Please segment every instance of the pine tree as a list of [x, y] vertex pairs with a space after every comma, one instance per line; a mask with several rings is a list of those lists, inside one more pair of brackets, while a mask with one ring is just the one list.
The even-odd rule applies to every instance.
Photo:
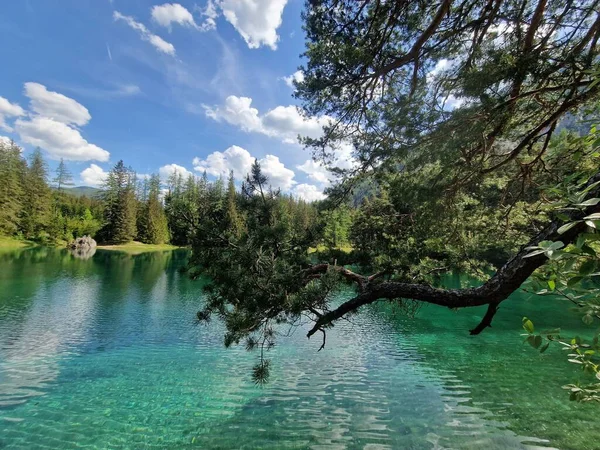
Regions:
[[25, 162], [21, 156], [20, 149], [14, 142], [6, 143], [0, 142], [0, 233], [8, 235], [15, 234], [18, 230], [23, 204], [23, 184], [26, 168]]
[[73, 181], [73, 177], [71, 173], [66, 166], [63, 159], [61, 158], [60, 162], [56, 170], [56, 177], [52, 180], [54, 184], [55, 183], [58, 190], [61, 191], [62, 188], [66, 186], [72, 186], [74, 185]]
[[159, 175], [153, 174], [147, 184], [147, 198], [143, 204], [139, 218], [139, 231], [138, 229], [139, 238], [142, 242], [150, 244], [162, 244], [168, 242], [169, 234], [167, 220], [163, 206], [160, 200], [160, 179]]
[[126, 167], [121, 159], [113, 168], [110, 172], [104, 185], [104, 189], [103, 199], [105, 203], [104, 217], [105, 221], [105, 225], [101, 231], [100, 235], [100, 239], [104, 241], [117, 244], [130, 242], [136, 237], [136, 201], [135, 192], [136, 188], [135, 179], [135, 173], [129, 168]]
[[41, 150], [38, 148], [31, 154], [25, 176], [23, 209], [21, 225], [21, 229], [26, 238], [45, 240], [47, 229], [50, 223], [52, 215], [52, 197], [50, 188], [47, 182], [48, 169], [47, 165], [42, 156]]
[[237, 194], [235, 186], [235, 180], [233, 172], [231, 170], [228, 182], [227, 195], [227, 218], [229, 223], [229, 227], [231, 231], [235, 236], [239, 236], [242, 232], [243, 226], [243, 222], [242, 217], [238, 209], [238, 205]]

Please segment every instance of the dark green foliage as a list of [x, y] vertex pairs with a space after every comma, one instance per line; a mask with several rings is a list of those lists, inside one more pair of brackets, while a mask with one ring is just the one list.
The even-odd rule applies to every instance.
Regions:
[[121, 159], [113, 168], [110, 172], [103, 188], [104, 216], [104, 225], [99, 234], [99, 239], [103, 242], [118, 244], [125, 243], [133, 241], [137, 234], [136, 225], [137, 202], [135, 196], [136, 182], [135, 173], [129, 168], [126, 167]]
[[98, 199], [101, 195], [101, 189], [93, 187], [87, 186], [77, 186], [75, 187], [68, 187], [63, 189], [66, 193], [72, 196], [79, 197], [84, 196], [93, 199]]
[[23, 205], [20, 229], [26, 238], [44, 241], [50, 237], [48, 230], [50, 226], [52, 217], [52, 196], [50, 188], [47, 181], [48, 169], [40, 150], [37, 149], [30, 155], [24, 180], [23, 189]]
[[190, 176], [184, 181], [182, 175], [174, 172], [169, 179], [167, 185], [167, 192], [164, 200], [168, 223], [169, 232], [171, 237], [171, 242], [176, 245], [185, 246], [191, 245], [192, 239], [199, 222], [200, 212], [203, 209], [208, 198], [208, 188], [209, 184], [205, 173], [200, 179]]
[[317, 302], [323, 297], [322, 292], [318, 294], [319, 299], [289, 295], [288, 292], [303, 292], [303, 280], [297, 276], [309, 265], [308, 247], [315, 241], [316, 211], [308, 205], [285, 196], [270, 188], [259, 164], [255, 162], [249, 175], [242, 185], [241, 193], [236, 193], [231, 177], [226, 194], [218, 182], [209, 187], [208, 195], [210, 207], [203, 211], [194, 240], [191, 264], [197, 272], [208, 276], [212, 281], [206, 288], [208, 295], [205, 307], [199, 317], [206, 319], [215, 314], [225, 321], [228, 331], [225, 337], [225, 345], [231, 345], [250, 338], [246, 343], [248, 348], [260, 350], [261, 362], [254, 369], [255, 382], [264, 382], [268, 377], [268, 362], [263, 355], [274, 343], [275, 328], [278, 323], [299, 320], [302, 309], [298, 304], [308, 302]]
[[[307, 1], [304, 22], [307, 40], [303, 81], [296, 86], [305, 114], [330, 119], [321, 137], [302, 139], [318, 160], [333, 167], [339, 146], [353, 146], [354, 167], [333, 168], [340, 180], [329, 189], [329, 199], [322, 212], [324, 235], [316, 227], [296, 235], [289, 215], [282, 215], [283, 196], [270, 190], [258, 164], [254, 165], [237, 204], [244, 223], [242, 234], [236, 234], [219, 206], [202, 216], [193, 246], [195, 264], [212, 278], [204, 318], [216, 313], [227, 323], [226, 345], [246, 340], [248, 349], [261, 349], [261, 359], [254, 372], [255, 379], [266, 378], [263, 349], [272, 345], [278, 322], [294, 326], [302, 316], [315, 322], [308, 335], [326, 331], [334, 322], [381, 298], [406, 307], [405, 297], [452, 308], [488, 305], [488, 311], [471, 333], [478, 334], [490, 325], [499, 304], [543, 263], [542, 256], [562, 249], [545, 247], [530, 260], [520, 248], [529, 241], [541, 247], [542, 236], [557, 236], [557, 222], [577, 217], [577, 231], [586, 223], [596, 237], [596, 218], [576, 216], [589, 213], [596, 203], [556, 212], [556, 203], [564, 200], [564, 185], [581, 187], [587, 176], [600, 177], [598, 143], [582, 140], [578, 133], [558, 132], [560, 121], [567, 114], [590, 116], [600, 96], [600, 20], [597, 1], [587, 0], [582, 2], [506, 0], [488, 2], [464, 1], [408, 2], [353, 0]], [[456, 269], [486, 280], [481, 289], [445, 290], [432, 287], [438, 274]], [[355, 272], [340, 266], [330, 248], [307, 257], [308, 248], [336, 247], [347, 238], [354, 248], [343, 263], [360, 263]], [[341, 280], [336, 275], [353, 282], [357, 295], [337, 306], [330, 301]], [[578, 267], [590, 276], [598, 269], [597, 260]], [[355, 207], [348, 225], [344, 210]], [[543, 348], [539, 338], [532, 337], [535, 348]], [[574, 246], [594, 259], [587, 247]]]
[[53, 180], [53, 182], [56, 186], [56, 188], [60, 191], [66, 187], [74, 186], [72, 175], [66, 166], [63, 159], [61, 158], [60, 162], [56, 170], [56, 176]]
[[343, 205], [334, 209], [328, 209], [322, 212], [321, 217], [324, 225], [323, 234], [324, 243], [327, 247], [332, 248], [346, 247], [350, 244], [349, 235], [351, 225], [353, 217], [353, 211], [348, 207]]
[[21, 155], [21, 149], [12, 141], [7, 144], [0, 140], [0, 233], [8, 235], [16, 234], [20, 227], [23, 204], [24, 181], [27, 168], [25, 163]]
[[145, 199], [140, 206], [138, 213], [138, 240], [144, 243], [153, 244], [163, 244], [169, 241], [169, 235], [167, 223], [167, 218], [162, 204], [160, 200], [160, 176], [154, 173], [149, 180], [144, 180], [144, 184], [147, 186]]

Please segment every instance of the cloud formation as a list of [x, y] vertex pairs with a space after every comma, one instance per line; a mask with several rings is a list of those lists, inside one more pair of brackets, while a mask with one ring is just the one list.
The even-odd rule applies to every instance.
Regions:
[[[241, 147], [234, 145], [222, 152], [214, 152], [205, 159], [195, 158], [193, 162], [195, 170], [201, 172], [206, 171], [208, 175], [226, 177], [231, 170], [237, 180], [243, 180], [250, 171], [255, 159], [247, 150]], [[287, 192], [296, 184], [294, 171], [288, 168], [274, 155], [267, 155], [259, 160], [262, 170], [269, 180], [269, 184], [275, 188], [279, 188]]]
[[202, 9], [196, 6], [195, 9], [199, 10], [204, 18], [204, 22], [199, 25], [195, 20], [191, 12], [179, 3], [167, 3], [160, 5], [152, 6], [151, 11], [152, 19], [158, 24], [171, 30], [174, 23], [183, 27], [193, 28], [200, 31], [208, 31], [216, 28], [216, 19], [219, 14], [216, 5], [213, 0], [208, 0], [206, 7]]
[[[242, 37], [250, 49], [255, 49], [264, 45], [276, 51], [279, 38], [277, 31], [281, 24], [283, 11], [288, 0], [208, 0], [204, 9], [195, 6], [205, 20], [199, 25], [190, 11], [179, 3], [166, 3], [151, 7], [151, 15], [154, 22], [171, 30], [174, 24], [202, 31], [207, 31], [215, 29], [217, 25], [216, 20], [221, 14], [236, 30]], [[115, 12], [115, 19], [121, 19], [126, 21], [130, 27], [141, 33], [143, 39], [150, 40], [151, 35], [144, 25], [137, 22], [132, 18]]]
[[175, 173], [182, 176], [184, 179], [188, 177], [193, 174], [184, 167], [176, 164], [169, 164], [163, 166], [159, 168], [159, 175], [163, 181], [167, 181], [170, 176]]
[[209, 155], [203, 160], [199, 158], [194, 158], [193, 162], [194, 170], [201, 172], [206, 171], [207, 174], [215, 177], [222, 176], [227, 176], [232, 169], [237, 180], [243, 180], [249, 171], [254, 159], [247, 150], [234, 144], [222, 152], [216, 151]]
[[114, 21], [124, 21], [129, 27], [138, 32], [142, 40], [149, 42], [152, 45], [160, 52], [173, 56], [175, 55], [175, 47], [170, 43], [161, 38], [161, 37], [150, 32], [144, 24], [136, 21], [133, 17], [124, 15], [117, 11], [114, 11], [113, 15]]
[[15, 123], [15, 128], [23, 142], [39, 147], [47, 151], [47, 152], [52, 159], [58, 159], [63, 158], [67, 160], [78, 161], [86, 161], [91, 160], [104, 161], [108, 161], [110, 155], [109, 152], [91, 143], [84, 139], [78, 130], [69, 126], [66, 124], [47, 117], [39, 116], [35, 116], [29, 120], [18, 119]]
[[293, 191], [293, 195], [299, 198], [308, 202], [311, 202], [325, 199], [326, 195], [314, 185], [306, 184], [305, 183], [296, 185]]
[[166, 4], [153, 6], [151, 12], [152, 19], [158, 24], [170, 29], [173, 24], [178, 24], [182, 26], [197, 28], [196, 23], [191, 13], [183, 6], [177, 3], [164, 3]]
[[281, 78], [290, 88], [295, 89], [294, 81], [295, 82], [300, 83], [304, 81], [304, 74], [302, 71], [298, 70], [291, 75], [290, 76], [286, 76]]
[[219, 5], [226, 20], [231, 23], [241, 36], [243, 37], [249, 48], [258, 48], [263, 45], [270, 47], [272, 50], [276, 50], [279, 38], [277, 31], [282, 22], [282, 14], [288, 0], [222, 0]]
[[248, 97], [239, 97], [232, 95], [227, 97], [223, 105], [204, 106], [206, 116], [220, 122], [226, 122], [236, 126], [246, 132], [255, 132], [278, 138], [284, 142], [292, 144], [297, 142], [297, 136], [304, 136], [318, 138], [322, 133], [322, 129], [331, 119], [327, 117], [309, 118], [302, 116], [297, 107], [292, 105], [286, 106], [279, 106], [260, 116], [258, 109], [251, 107], [252, 99]]
[[89, 167], [83, 170], [80, 174], [81, 179], [84, 184], [89, 186], [98, 187], [102, 185], [105, 181], [108, 175], [108, 172], [105, 172], [101, 167], [97, 165], [92, 163]]
[[3, 136], [0, 135], [0, 145], [9, 145], [11, 143], [11, 139], [9, 137]]
[[41, 116], [69, 125], [85, 126], [91, 118], [89, 111], [75, 100], [56, 92], [48, 91], [46, 87], [38, 83], [28, 82], [24, 86], [24, 93], [30, 100], [30, 109]]
[[329, 184], [332, 178], [332, 174], [319, 162], [315, 162], [314, 160], [306, 160], [303, 164], [296, 166], [298, 170], [303, 172], [312, 180], [318, 183], [325, 185]]
[[10, 132], [14, 129], [6, 123], [6, 118], [19, 117], [24, 115], [25, 111], [19, 105], [15, 103], [11, 103], [5, 98], [0, 96], [0, 129]]
[[24, 93], [30, 100], [30, 111], [21, 113], [14, 126], [15, 130], [19, 135], [22, 142], [44, 149], [53, 160], [63, 158], [67, 160], [82, 161], [94, 160], [101, 161], [108, 161], [110, 155], [108, 151], [88, 142], [81, 134], [80, 130], [75, 126], [85, 126], [91, 119], [91, 115], [85, 107], [76, 101], [59, 93], [48, 90], [45, 86], [38, 83], [29, 82], [24, 84]]

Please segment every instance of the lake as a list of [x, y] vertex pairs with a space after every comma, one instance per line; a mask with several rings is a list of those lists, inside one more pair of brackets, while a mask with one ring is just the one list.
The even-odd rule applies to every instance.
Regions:
[[307, 340], [305, 330], [299, 329], [271, 350], [272, 370], [270, 384], [259, 388], [251, 382], [251, 369], [258, 357], [241, 347], [223, 348], [223, 327], [217, 322], [199, 326], [194, 315], [202, 306], [202, 280], [191, 281], [179, 269], [186, 264], [187, 251], [147, 253], [135, 256], [100, 250], [90, 259], [75, 258], [65, 250], [36, 248], [0, 254], [0, 448], [15, 449], [125, 448], [366, 449], [512, 449], [525, 448], [600, 449], [597, 431], [599, 406], [571, 403], [561, 387], [580, 376], [560, 349], [552, 346], [543, 356], [522, 342], [521, 317], [530, 316], [538, 328], [561, 326], [570, 332], [591, 336], [591, 332], [561, 299], [517, 293], [502, 305], [492, 328], [473, 338], [467, 332], [483, 315], [481, 308], [455, 312], [425, 305], [414, 319], [403, 316], [388, 304], [372, 305], [348, 321], [340, 321], [328, 334], [327, 347], [319, 353], [320, 339]]

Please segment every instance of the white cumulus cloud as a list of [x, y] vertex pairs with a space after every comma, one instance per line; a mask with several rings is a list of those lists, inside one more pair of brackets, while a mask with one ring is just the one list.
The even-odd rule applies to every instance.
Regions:
[[161, 37], [150, 32], [144, 24], [136, 21], [133, 17], [124, 15], [117, 11], [114, 11], [113, 15], [114, 21], [124, 21], [129, 27], [138, 32], [142, 40], [149, 42], [152, 45], [160, 52], [173, 56], [175, 55], [175, 47], [170, 43], [161, 38]]
[[0, 129], [4, 129], [6, 131], [11, 132], [13, 129], [5, 122], [6, 118], [13, 117], [19, 117], [24, 115], [25, 111], [19, 105], [15, 103], [11, 103], [5, 98], [0, 96]]
[[90, 143], [82, 137], [81, 133], [76, 129], [50, 118], [41, 116], [35, 116], [29, 120], [24, 120], [18, 119], [15, 123], [15, 127], [22, 141], [32, 145], [46, 150], [52, 159], [58, 159], [63, 158], [67, 160], [82, 161], [92, 160], [103, 161], [108, 161], [110, 155], [109, 152], [95, 145]]
[[225, 121], [233, 125], [240, 127], [243, 131], [252, 132], [263, 132], [261, 120], [257, 109], [251, 107], [252, 99], [247, 97], [239, 97], [231, 95], [227, 97], [223, 106], [205, 107], [207, 116], [217, 121]]
[[319, 118], [312, 117], [308, 118], [302, 116], [297, 107], [291, 105], [287, 106], [279, 106], [267, 112], [262, 118], [263, 128], [272, 135], [280, 137], [286, 143], [296, 143], [298, 136], [316, 138], [321, 136], [323, 126], [327, 124], [329, 119], [325, 117]]
[[201, 31], [207, 31], [212, 30], [216, 28], [216, 20], [219, 15], [218, 9], [217, 11], [217, 6], [213, 0], [208, 0], [206, 6], [202, 11], [202, 16], [206, 18], [201, 26]]
[[11, 139], [8, 137], [4, 136], [0, 136], [0, 145], [4, 145], [2, 146], [9, 145], [11, 143]]
[[219, 14], [217, 6], [213, 0], [208, 0], [206, 7], [202, 9], [196, 6], [195, 9], [201, 11], [201, 16], [205, 18], [203, 23], [199, 25], [195, 20], [191, 12], [186, 8], [180, 4], [176, 3], [167, 3], [160, 5], [153, 6], [151, 10], [152, 19], [158, 24], [167, 28], [171, 31], [172, 25], [177, 24], [184, 27], [193, 28], [200, 31], [208, 31], [216, 28], [216, 20]]
[[278, 157], [273, 155], [266, 155], [264, 159], [258, 160], [264, 173], [268, 178], [269, 184], [275, 188], [279, 188], [285, 191], [289, 191], [296, 182], [293, 179], [295, 175], [293, 171], [285, 167]]
[[326, 195], [319, 189], [314, 185], [306, 184], [298, 184], [293, 190], [292, 194], [297, 197], [308, 202], [311, 202], [325, 199]]
[[30, 100], [30, 106], [31, 110], [40, 115], [61, 123], [82, 126], [86, 125], [91, 118], [89, 111], [82, 105], [73, 99], [59, 93], [47, 90], [45, 86], [41, 84], [32, 82], [27, 82], [24, 86], [24, 93]]
[[294, 89], [295, 87], [294, 82], [300, 83], [304, 81], [304, 74], [302, 71], [298, 70], [291, 75], [289, 76], [282, 77], [282, 79], [290, 88]]
[[173, 24], [177, 24], [190, 27], [197, 28], [196, 23], [191, 13], [183, 6], [177, 3], [164, 3], [166, 4], [153, 6], [151, 10], [151, 15], [153, 20], [160, 25], [170, 29]]
[[[195, 170], [201, 172], [206, 171], [208, 175], [217, 176], [227, 176], [233, 169], [234, 177], [238, 180], [243, 180], [250, 171], [255, 159], [247, 150], [238, 146], [234, 145], [222, 152], [214, 152], [205, 159], [195, 158], [193, 162]], [[281, 162], [277, 156], [271, 155], [267, 155], [259, 161], [263, 172], [269, 179], [269, 184], [275, 188], [279, 188], [285, 191], [289, 191], [296, 183], [294, 180], [295, 173]]]
[[94, 160], [101, 161], [108, 161], [110, 153], [100, 147], [87, 141], [76, 126], [85, 126], [91, 119], [91, 115], [85, 107], [73, 99], [59, 93], [48, 90], [45, 86], [38, 83], [29, 82], [24, 84], [24, 93], [30, 100], [30, 111], [26, 114], [28, 118], [20, 118], [15, 121], [15, 130], [19, 135], [22, 142], [44, 149], [53, 160], [63, 158], [67, 160], [82, 161]]
[[232, 169], [234, 173], [234, 177], [238, 180], [244, 179], [249, 171], [254, 161], [254, 159], [247, 150], [236, 145], [234, 145], [221, 152], [216, 151], [206, 157], [205, 161], [199, 158], [194, 158], [193, 163], [195, 171], [203, 172], [206, 171], [208, 175], [217, 176], [227, 176]]
[[226, 20], [231, 23], [238, 32], [245, 40], [249, 48], [258, 48], [263, 45], [267, 46], [274, 50], [276, 49], [279, 38], [277, 31], [282, 22], [282, 15], [284, 8], [287, 4], [287, 0], [221, 0], [219, 5]]
[[80, 174], [81, 179], [84, 184], [89, 186], [98, 187], [102, 185], [105, 181], [109, 173], [105, 171], [98, 165], [92, 163], [89, 167], [83, 170]]
[[223, 105], [210, 106], [204, 106], [207, 117], [211, 118], [219, 122], [223, 121], [236, 126], [247, 132], [256, 132], [281, 139], [285, 143], [296, 143], [298, 135], [316, 138], [321, 135], [323, 126], [327, 124], [331, 119], [325, 116], [320, 118], [310, 117], [304, 117], [295, 106], [279, 106], [260, 116], [258, 109], [251, 107], [252, 99], [248, 97], [239, 97], [232, 95], [227, 97]]
[[159, 168], [159, 174], [162, 180], [165, 181], [174, 173], [181, 175], [184, 179], [188, 177], [193, 174], [184, 167], [176, 164], [169, 164], [163, 166]]
[[312, 160], [306, 160], [303, 164], [296, 166], [299, 170], [303, 172], [312, 180], [325, 185], [330, 183], [332, 175], [320, 162], [316, 162]]

